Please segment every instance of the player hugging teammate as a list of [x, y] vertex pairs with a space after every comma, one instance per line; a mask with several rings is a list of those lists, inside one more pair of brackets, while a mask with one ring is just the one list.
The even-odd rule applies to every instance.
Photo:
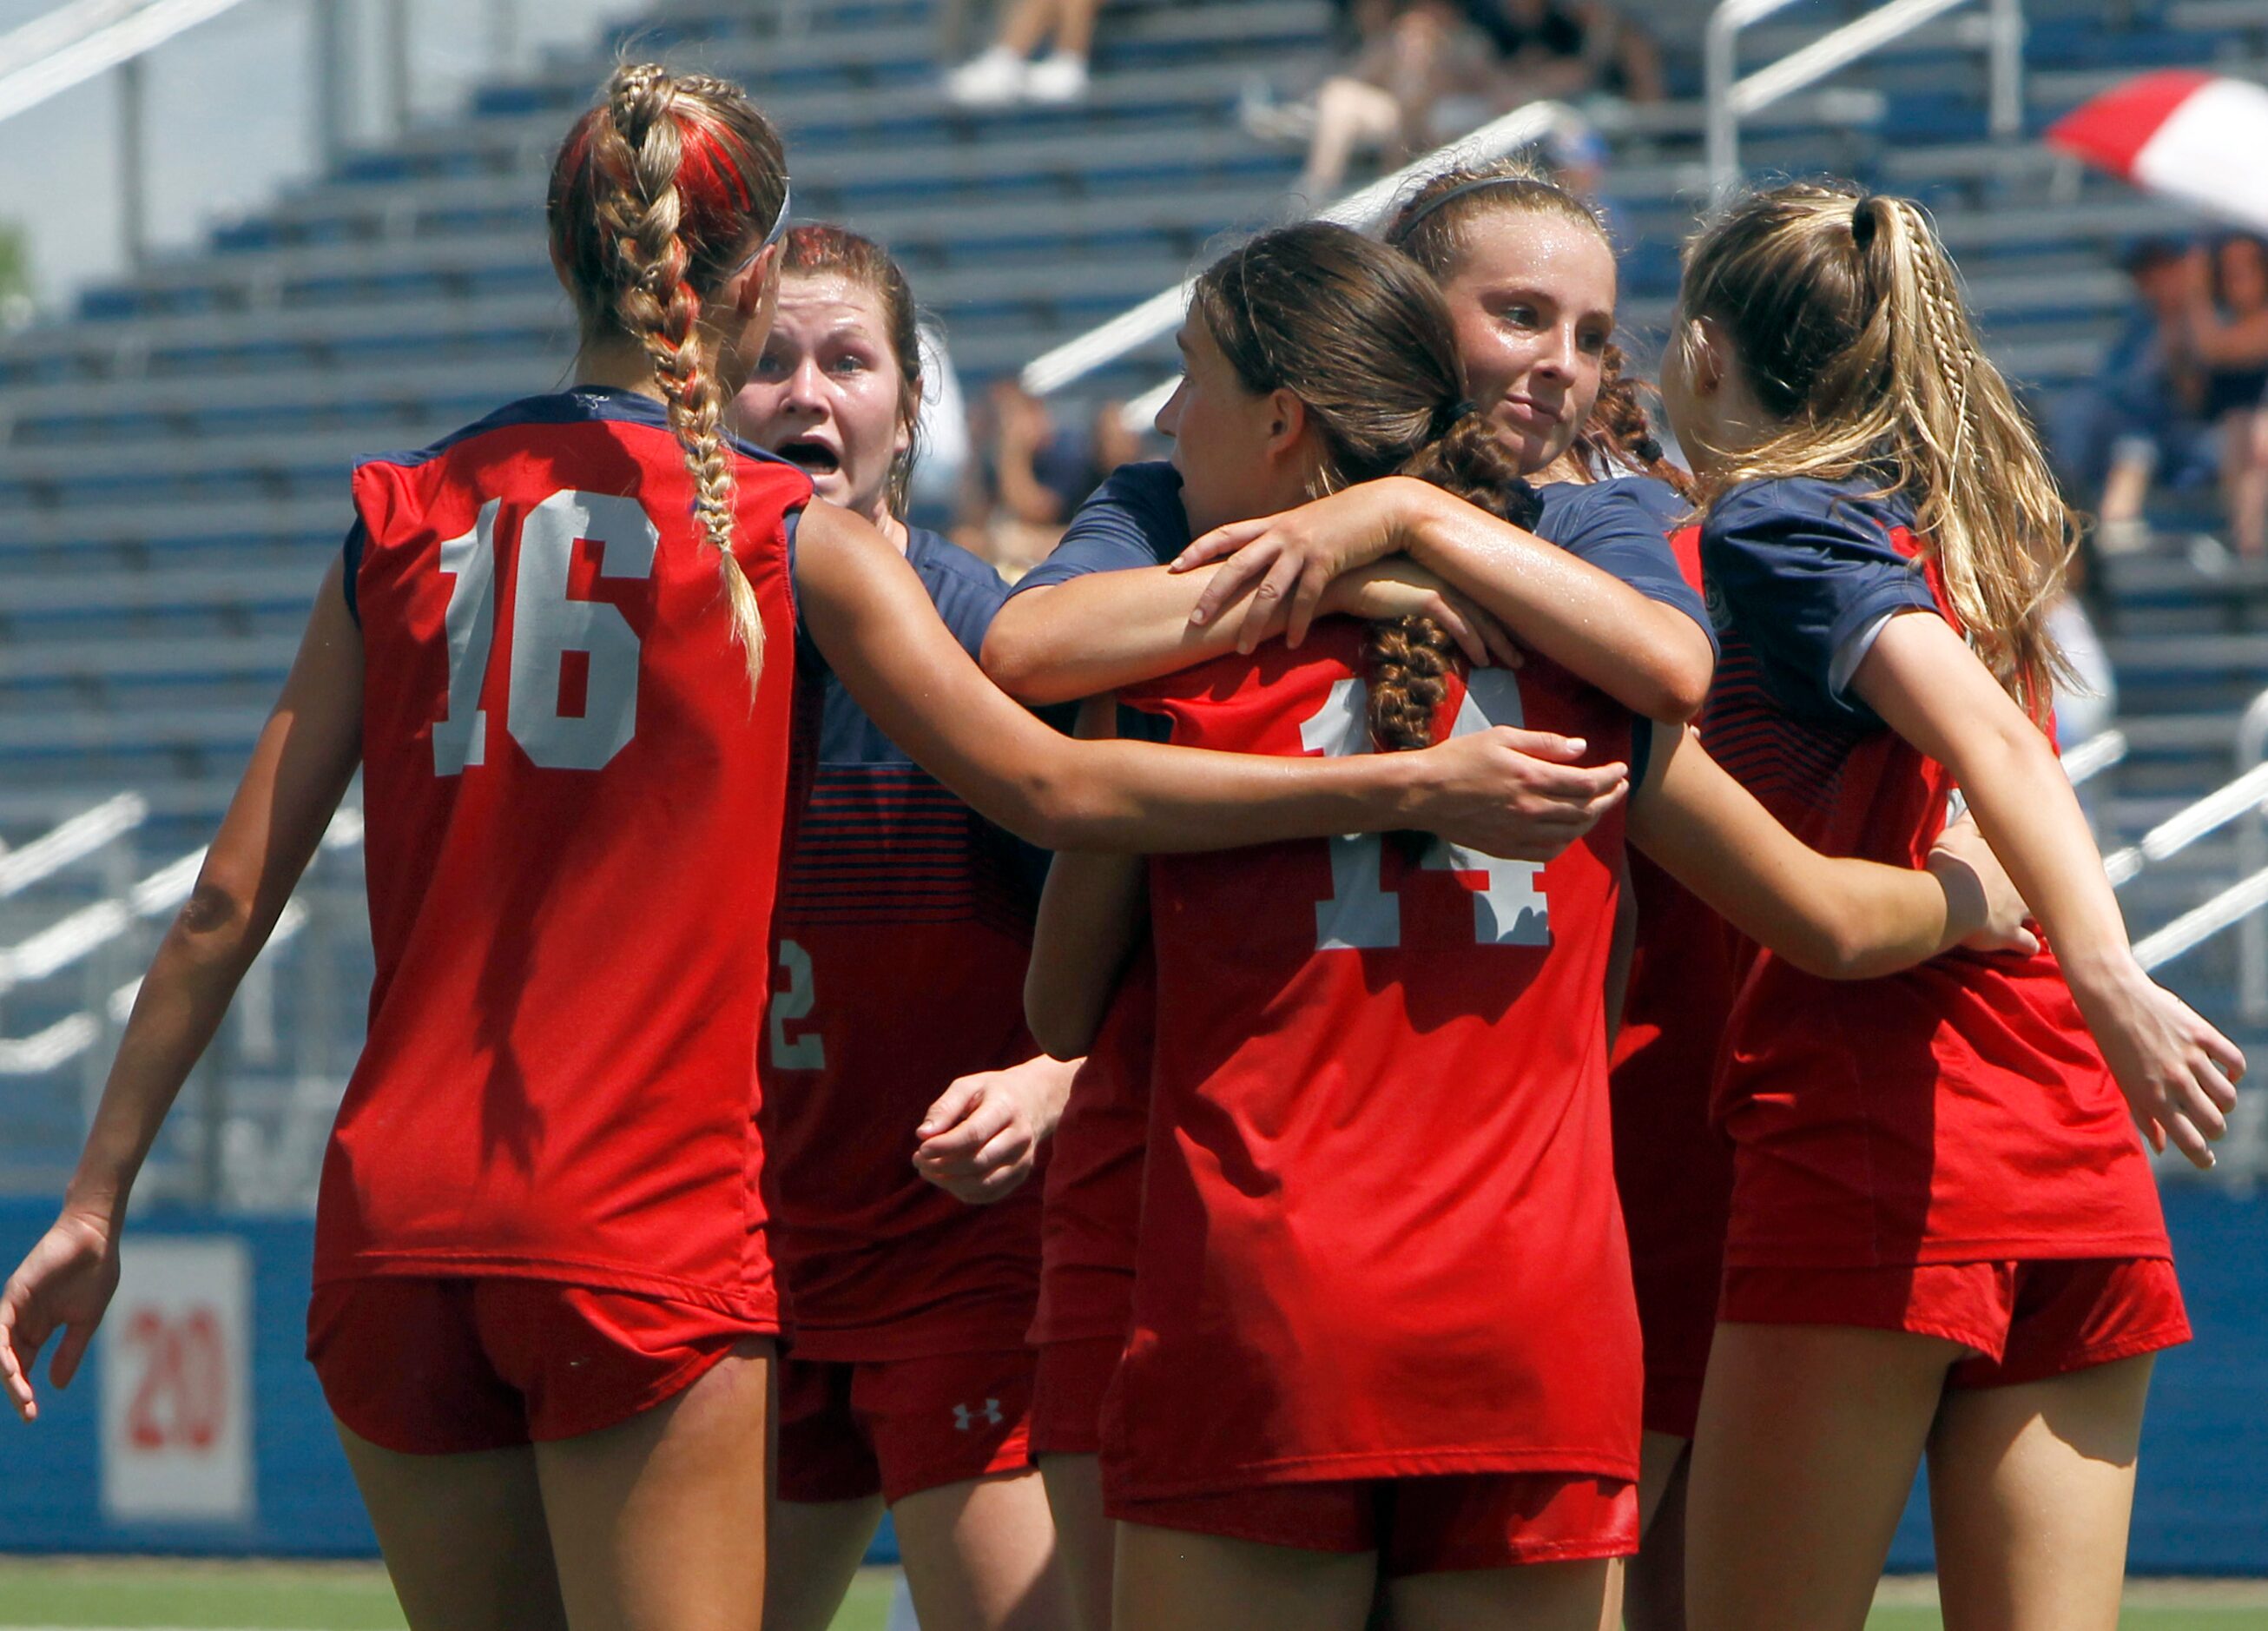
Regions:
[[[2242, 1059], [2140, 971], [2045, 727], [2058, 654], [2043, 625], [2071, 528], [1926, 217], [1900, 199], [1791, 185], [1735, 203], [1690, 243], [1662, 395], [1692, 478], [1665, 465], [1615, 351], [1612, 247], [1580, 201], [1513, 165], [1437, 177], [1376, 241], [1321, 225], [1264, 233], [1198, 278], [1162, 462], [1115, 474], [1017, 592], [901, 513], [923, 380], [911, 290], [884, 250], [837, 228], [793, 227], [779, 139], [734, 86], [625, 67], [562, 144], [549, 195], [552, 257], [582, 326], [575, 383], [356, 472], [348, 540], [198, 883], [146, 978], [61, 1216], [0, 1293], [0, 1381], [28, 1419], [40, 1349], [69, 1380], [114, 1287], [128, 1192], [166, 1114], [357, 769], [364, 774], [376, 976], [369, 1031], [324, 1167], [308, 1347], [413, 1627], [823, 1627], [887, 1502], [928, 1627], [1665, 1627], [1856, 1631], [1925, 1452], [1948, 1612], [2021, 1626], [2114, 1625], [2149, 1355], [2188, 1334], [2141, 1138], [2209, 1162]], [[1086, 703], [1075, 741], [1011, 701]]]

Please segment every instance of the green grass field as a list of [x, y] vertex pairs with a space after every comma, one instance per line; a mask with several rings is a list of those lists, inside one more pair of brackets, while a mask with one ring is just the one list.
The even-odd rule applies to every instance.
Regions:
[[[119, 1631], [394, 1631], [403, 1624], [382, 1573], [372, 1567], [125, 1560], [39, 1560], [0, 1558], [0, 1631], [59, 1631], [65, 1627], [102, 1627]], [[2268, 1586], [2218, 1583], [2146, 1583], [2136, 1585], [2121, 1622], [2124, 1631], [2268, 1631]], [[1927, 1583], [1900, 1582], [1888, 1587], [1867, 1631], [1935, 1631], [1940, 1621], [1928, 1602]], [[894, 1581], [887, 1571], [862, 1575], [836, 1625], [836, 1631], [883, 1631]]]

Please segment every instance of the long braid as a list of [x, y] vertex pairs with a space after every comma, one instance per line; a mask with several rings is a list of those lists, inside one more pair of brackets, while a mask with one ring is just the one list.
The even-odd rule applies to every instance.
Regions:
[[720, 574], [752, 688], [762, 673], [765, 636], [758, 599], [734, 551], [735, 480], [722, 432], [722, 403], [697, 342], [702, 300], [687, 277], [691, 257], [681, 232], [684, 210], [678, 183], [685, 138], [674, 109], [679, 88], [665, 70], [652, 64], [627, 65], [615, 75], [608, 89], [608, 116], [598, 132], [598, 161], [604, 169], [626, 176], [630, 185], [600, 201], [601, 220], [611, 230], [620, 276], [615, 311], [622, 329], [640, 342], [651, 361], [696, 491], [694, 516], [707, 544], [718, 554]]
[[752, 690], [762, 672], [765, 634], [758, 600], [735, 551], [735, 466], [722, 429], [724, 394], [708, 358], [718, 337], [704, 320], [704, 301], [729, 285], [784, 224], [788, 183], [778, 133], [738, 87], [715, 77], [674, 77], [659, 65], [623, 65], [563, 143], [553, 168], [546, 208], [554, 260], [577, 309], [585, 344], [630, 339], [644, 350], [694, 484], [692, 513], [702, 544], [715, 551], [734, 640], [742, 648]]

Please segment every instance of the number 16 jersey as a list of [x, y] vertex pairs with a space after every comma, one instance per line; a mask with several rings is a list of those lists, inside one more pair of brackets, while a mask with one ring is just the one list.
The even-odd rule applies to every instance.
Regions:
[[427, 451], [358, 467], [348, 588], [364, 632], [367, 875], [376, 964], [367, 1037], [328, 1150], [318, 1204], [316, 1283], [375, 1274], [520, 1276], [671, 1297], [713, 1308], [758, 1332], [777, 1325], [757, 1127], [756, 1047], [770, 978], [769, 932], [788, 803], [795, 650], [788, 524], [812, 491], [793, 467], [736, 445], [735, 550], [762, 609], [766, 661], [753, 692], [712, 552], [692, 522], [692, 484], [660, 404], [625, 392], [584, 389], [516, 402]]
[[[1525, 1471], [1635, 1479], [1639, 1433], [1638, 1334], [1609, 1146], [1603, 994], [1623, 835], [1619, 810], [1547, 866], [1498, 861], [1431, 839], [1362, 836], [1152, 860], [1149, 882], [1159, 992], [1155, 1060], [1131, 1336], [1105, 1419], [1105, 1474], [1114, 1500], [1160, 1499], [1284, 1482]], [[1333, 618], [1296, 652], [1278, 644], [1135, 688], [1123, 700], [1169, 720], [1175, 744], [1291, 756], [1369, 751], [1361, 624]], [[1546, 661], [1483, 671], [1454, 681], [1436, 718], [1439, 734], [1517, 724], [1587, 738], [1591, 764], [1627, 758], [1634, 724], [1629, 712]]]

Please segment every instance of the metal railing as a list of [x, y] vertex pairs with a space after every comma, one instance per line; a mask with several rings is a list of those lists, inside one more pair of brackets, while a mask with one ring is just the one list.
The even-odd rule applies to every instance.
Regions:
[[[318, 862], [285, 911], [248, 979], [174, 1129], [170, 1173], [157, 1187], [176, 1196], [239, 1206], [298, 1207], [309, 1197], [329, 1118], [358, 1043], [359, 978], [367, 978], [368, 945], [357, 884]], [[0, 1093], [54, 1090], [32, 1084], [77, 1065], [80, 1108], [90, 1114], [138, 989], [155, 926], [185, 900], [205, 856], [201, 847], [144, 872], [136, 862], [135, 840], [149, 813], [140, 795], [126, 793], [96, 805], [0, 858], [0, 900], [85, 862], [106, 866], [102, 895], [0, 949], [0, 1010], [14, 992], [81, 971], [77, 1007], [23, 1035], [0, 1036]], [[2239, 738], [2242, 773], [2106, 858], [2106, 869], [2120, 885], [2232, 823], [2239, 823], [2240, 880], [2134, 944], [2143, 966], [2156, 970], [2235, 925], [2247, 933], [2239, 1001], [2248, 1021], [2268, 1016], [2268, 945], [2255, 942], [2268, 919], [2268, 692], [2249, 709]], [[2126, 759], [2130, 743], [2115, 729], [2070, 749], [2063, 762], [2074, 784], [2085, 784]], [[333, 821], [318, 854], [350, 857], [363, 844], [362, 812], [349, 805]], [[2219, 1170], [2224, 1180], [2247, 1182], [2268, 1155], [2249, 1115], [2246, 1142]], [[0, 1189], [52, 1188], [64, 1174], [51, 1168], [0, 1164]]]
[[[1443, 171], [1502, 157], [1536, 144], [1572, 114], [1564, 105], [1550, 100], [1526, 104], [1355, 192], [1317, 213], [1315, 218], [1363, 229], [1376, 225], [1411, 186]], [[1046, 352], [1026, 365], [1020, 377], [1024, 388], [1038, 396], [1049, 395], [1106, 365], [1174, 330], [1185, 316], [1195, 279], [1188, 279]], [[1163, 392], [1147, 394], [1127, 406], [1130, 423], [1144, 402], [1163, 402]]]
[[[1743, 77], [1738, 72], [1738, 43], [1742, 31], [1795, 4], [1797, 0], [1724, 0], [1709, 19], [1704, 40], [1706, 159], [1712, 188], [1721, 196], [1740, 182], [1739, 134], [1741, 122], [1972, 0], [1893, 0]], [[2022, 55], [2025, 26], [2021, 0], [1980, 0], [1988, 8], [1976, 40], [1989, 52], [1989, 117], [1995, 136], [2020, 133], [2023, 121]]]
[[[323, 858], [358, 851], [364, 835], [360, 809], [348, 805], [333, 820], [308, 875], [282, 914], [152, 1160], [152, 1193], [239, 1208], [297, 1210], [309, 1204], [324, 1135], [360, 1039], [358, 1022], [370, 957], [359, 880]], [[0, 901], [76, 867], [98, 868], [98, 896], [0, 948], [0, 1012], [31, 1005], [34, 1027], [0, 1036], [0, 1116], [22, 1118], [0, 1142], [0, 1192], [51, 1192], [64, 1180], [79, 1128], [92, 1113], [160, 926], [192, 889], [206, 852], [200, 847], [145, 871], [136, 842], [150, 812], [143, 797], [126, 793], [70, 817], [43, 836], [0, 856]], [[54, 1117], [74, 1097], [78, 1113], [67, 1151]], [[62, 879], [66, 892], [85, 885]]]

